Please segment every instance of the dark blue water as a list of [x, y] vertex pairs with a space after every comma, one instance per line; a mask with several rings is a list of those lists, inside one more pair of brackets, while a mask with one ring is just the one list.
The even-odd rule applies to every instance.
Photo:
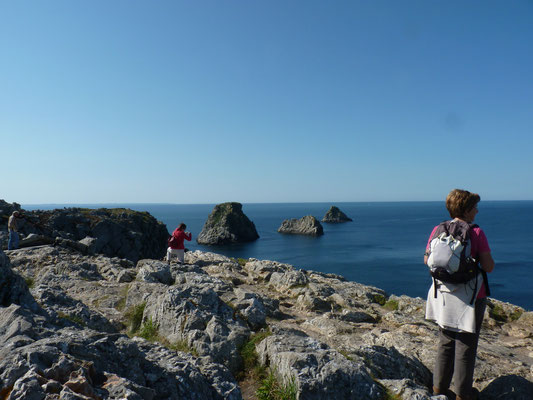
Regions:
[[[261, 239], [251, 243], [228, 246], [208, 247], [196, 244], [195, 240], [214, 205], [164, 205], [160, 204], [98, 205], [81, 205], [93, 207], [125, 207], [148, 212], [167, 225], [168, 230], [172, 231], [181, 221], [185, 222], [193, 235], [193, 242], [186, 242], [188, 248], [216, 252], [233, 257], [265, 259], [289, 263], [296, 267], [343, 275], [350, 280], [379, 287], [391, 294], [406, 294], [413, 297], [426, 297], [430, 281], [427, 268], [422, 262], [425, 245], [433, 227], [440, 222], [449, 218], [443, 202], [393, 202], [387, 203], [334, 203], [355, 222], [340, 224], [323, 224], [325, 235], [318, 238], [278, 234], [277, 230], [284, 219], [313, 215], [321, 220], [332, 203], [244, 204], [243, 211], [255, 224]], [[496, 264], [495, 270], [489, 277], [493, 297], [533, 310], [533, 262], [531, 256], [533, 249], [533, 201], [503, 201], [499, 202], [481, 201], [476, 221], [486, 233]], [[22, 206], [26, 209], [48, 208], [61, 208], [68, 205]]]

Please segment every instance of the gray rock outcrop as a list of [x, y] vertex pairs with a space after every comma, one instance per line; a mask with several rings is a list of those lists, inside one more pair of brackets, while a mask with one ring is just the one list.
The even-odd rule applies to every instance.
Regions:
[[338, 223], [349, 222], [354, 221], [350, 218], [336, 206], [331, 206], [329, 210], [326, 213], [321, 221], [321, 222], [330, 223]]
[[20, 275], [13, 273], [9, 259], [4, 252], [0, 249], [0, 307], [5, 307], [14, 304], [25, 306], [25, 307], [34, 311], [38, 309], [37, 305], [33, 297], [30, 293], [26, 282]]
[[279, 233], [290, 234], [306, 235], [313, 236], [318, 236], [323, 235], [323, 228], [319, 221], [313, 216], [309, 215], [310, 216], [305, 216], [300, 219], [290, 219], [284, 220], [278, 230]]
[[21, 236], [20, 247], [36, 246], [55, 243], [61, 245], [75, 248], [88, 254], [98, 253], [113, 257], [125, 258], [135, 262], [144, 258], [158, 259], [163, 257], [166, 251], [168, 234], [166, 226], [157, 220], [147, 212], [140, 212], [127, 209], [99, 209], [69, 208], [46, 211], [25, 211], [20, 209], [20, 205], [14, 203], [10, 205], [2, 200], [0, 204], [0, 230], [5, 234], [0, 238], [3, 246], [7, 246], [7, 221], [10, 214], [13, 210], [21, 211], [24, 217], [18, 223]]
[[257, 352], [261, 363], [274, 365], [281, 381], [287, 385], [293, 383], [298, 389], [299, 398], [306, 399], [354, 399], [367, 400], [384, 398], [385, 393], [382, 387], [373, 380], [368, 369], [361, 360], [350, 360], [324, 343], [310, 337], [299, 330], [281, 330], [263, 340], [257, 347]]
[[253, 222], [243, 213], [241, 204], [236, 202], [217, 204], [209, 216], [197, 238], [198, 244], [213, 245], [219, 245], [232, 243], [247, 242], [253, 241], [259, 238], [257, 231]]
[[[424, 318], [425, 301], [419, 298], [388, 295], [381, 289], [349, 281], [338, 275], [300, 269], [280, 262], [253, 259], [237, 260], [218, 254], [199, 251], [186, 252], [184, 265], [169, 264], [149, 258], [135, 263], [125, 259], [85, 254], [73, 247], [47, 245], [0, 253], [0, 397], [8, 399], [195, 399], [252, 399], [247, 386], [254, 376], [243, 349], [256, 355], [256, 364], [267, 372], [256, 385], [276, 385], [299, 399], [367, 399], [438, 400], [430, 391], [438, 327]], [[531, 397], [533, 381], [533, 313], [490, 298], [480, 338], [474, 385], [486, 399], [523, 399]]]

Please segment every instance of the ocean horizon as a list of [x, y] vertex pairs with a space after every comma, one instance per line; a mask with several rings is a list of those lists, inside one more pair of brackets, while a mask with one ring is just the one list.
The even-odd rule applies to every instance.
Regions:
[[[422, 262], [424, 250], [430, 233], [433, 227], [449, 217], [443, 201], [396, 201], [389, 202], [243, 203], [243, 212], [254, 222], [260, 238], [254, 242], [222, 246], [202, 246], [195, 241], [215, 204], [126, 203], [76, 204], [21, 204], [23, 209], [30, 210], [72, 207], [101, 208], [128, 208], [139, 211], [146, 211], [165, 224], [170, 233], [180, 222], [187, 223], [187, 228], [193, 235], [193, 241], [185, 243], [188, 249], [214, 252], [237, 258], [253, 258], [283, 262], [298, 268], [342, 275], [349, 280], [378, 287], [391, 294], [426, 298], [431, 281], [427, 268]], [[493, 298], [533, 310], [533, 265], [529, 250], [533, 241], [533, 234], [529, 229], [533, 220], [533, 200], [503, 200], [499, 201], [483, 201], [479, 203], [479, 213], [475, 221], [486, 233], [496, 264], [494, 272], [488, 275]], [[325, 235], [318, 237], [279, 234], [277, 230], [284, 219], [313, 215], [320, 221], [331, 205], [337, 206], [354, 221], [338, 224], [323, 224]]]

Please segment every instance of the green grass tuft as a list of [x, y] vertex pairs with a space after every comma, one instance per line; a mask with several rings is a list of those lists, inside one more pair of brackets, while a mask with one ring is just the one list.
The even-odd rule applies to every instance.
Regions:
[[344, 356], [347, 360], [354, 361], [353, 356], [352, 358], [346, 350], [339, 350], [339, 353]]
[[164, 343], [168, 348], [172, 350], [177, 351], [188, 353], [196, 357], [200, 357], [198, 351], [194, 348], [188, 345], [187, 341], [185, 340], [181, 340], [171, 344], [166, 344]]
[[243, 367], [241, 371], [237, 373], [237, 377], [240, 381], [246, 377], [249, 377], [255, 380], [259, 380], [265, 378], [266, 375], [265, 368], [259, 364], [258, 357], [256, 350], [256, 345], [272, 334], [269, 330], [263, 330], [250, 336], [249, 340], [241, 346], [240, 353], [243, 363]]
[[146, 304], [145, 302], [131, 307], [126, 311], [125, 316], [126, 320], [126, 324], [129, 328], [129, 333], [134, 334], [140, 329], [145, 308]]
[[31, 289], [35, 287], [35, 282], [33, 278], [31, 277], [24, 277], [24, 279], [28, 288]]
[[159, 340], [158, 333], [158, 329], [157, 325], [154, 324], [151, 317], [143, 323], [137, 335], [147, 340], [152, 342], [158, 340]]
[[258, 400], [296, 400], [297, 396], [298, 390], [297, 386], [293, 377], [292, 376], [287, 384], [281, 384], [274, 373], [275, 372], [271, 372], [261, 383], [256, 393]]
[[375, 304], [376, 303], [380, 305], [383, 306], [385, 305], [387, 300], [386, 297], [380, 294], [375, 294], [372, 296], [372, 300]]
[[509, 317], [511, 321], [515, 321], [519, 319], [522, 315], [524, 311], [523, 309], [517, 308], [511, 313]]
[[81, 317], [74, 315], [67, 314], [62, 312], [58, 312], [58, 314], [59, 318], [67, 320], [83, 327], [85, 327], [85, 323]]

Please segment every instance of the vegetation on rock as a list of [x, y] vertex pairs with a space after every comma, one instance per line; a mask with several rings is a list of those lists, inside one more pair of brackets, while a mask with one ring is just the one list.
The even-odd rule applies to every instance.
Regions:
[[266, 378], [262, 380], [261, 384], [256, 393], [259, 400], [297, 400], [298, 389], [296, 384], [294, 378], [291, 378], [287, 384], [280, 383], [275, 373], [271, 371]]

